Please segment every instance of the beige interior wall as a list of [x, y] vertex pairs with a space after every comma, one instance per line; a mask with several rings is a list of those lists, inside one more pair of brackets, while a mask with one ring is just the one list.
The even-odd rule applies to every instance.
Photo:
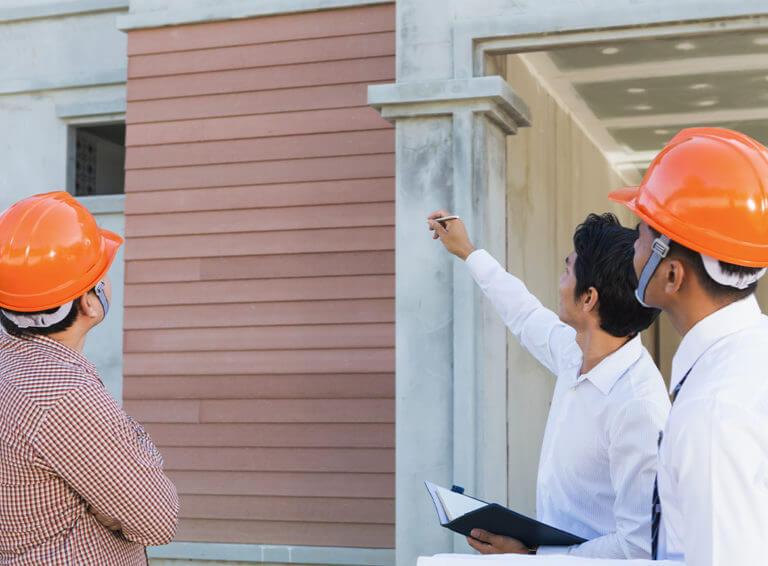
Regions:
[[[509, 84], [530, 106], [533, 118], [532, 127], [519, 130], [518, 135], [507, 137], [507, 199], [508, 269], [525, 281], [531, 291], [549, 308], [557, 309], [557, 288], [565, 257], [572, 249], [572, 230], [591, 212], [615, 212], [626, 226], [638, 222], [631, 213], [606, 199], [610, 190], [622, 185], [622, 180], [576, 122], [550, 95], [517, 55], [510, 55], [497, 69], [505, 72]], [[508, 403], [509, 503], [524, 512], [534, 513], [536, 475], [541, 444], [555, 378], [551, 373], [540, 365], [512, 339], [508, 356]], [[655, 353], [655, 330], [644, 335], [645, 346]]]

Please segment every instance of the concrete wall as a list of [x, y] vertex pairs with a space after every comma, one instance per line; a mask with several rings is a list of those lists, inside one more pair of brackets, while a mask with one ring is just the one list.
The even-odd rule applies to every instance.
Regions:
[[401, 0], [397, 3], [398, 15], [398, 82], [434, 79], [446, 79], [460, 74], [458, 57], [465, 57], [472, 48], [468, 45], [455, 49], [456, 27], [480, 24], [484, 30], [480, 36], [500, 36], [516, 34], [557, 32], [568, 29], [594, 29], [613, 26], [643, 26], [650, 23], [713, 18], [766, 13], [765, 3], [761, 0], [735, 0], [727, 2], [692, 0], [582, 0], [578, 2], [571, 0], [482, 0], [471, 2], [464, 0]]
[[[0, 7], [0, 108], [0, 171], [0, 210], [27, 196], [43, 192], [65, 189], [67, 177], [67, 127], [73, 123], [119, 119], [124, 107], [125, 89], [124, 83], [126, 39], [116, 28], [115, 17], [125, 8], [89, 13], [67, 14], [74, 9], [74, 3], [58, 3], [69, 7], [58, 11], [63, 15], [51, 16], [52, 6], [50, 2], [40, 6], [25, 2], [5, 2]], [[113, 282], [112, 309], [107, 320], [93, 331], [87, 343], [85, 353], [97, 366], [104, 382], [112, 394], [120, 400], [122, 383], [122, 299], [123, 257], [120, 251], [109, 274]], [[122, 197], [84, 198], [83, 203], [95, 214], [100, 226], [123, 234]], [[115, 4], [90, 2], [91, 9]]]
[[0, 20], [0, 95], [0, 126], [3, 132], [0, 149], [3, 174], [0, 178], [0, 208], [4, 208], [20, 196], [66, 186], [66, 148], [68, 119], [59, 118], [57, 108], [73, 104], [88, 105], [125, 97], [126, 38], [115, 26], [116, 11], [104, 13], [4, 22]]
[[349, 7], [357, 7], [390, 3], [385, 0], [261, 0], [257, 2], [250, 0], [220, 0], [216, 3], [205, 0], [132, 0], [130, 15], [121, 18], [120, 25], [124, 30], [153, 28], [169, 26], [267, 16], [280, 13], [294, 13], [320, 11]]

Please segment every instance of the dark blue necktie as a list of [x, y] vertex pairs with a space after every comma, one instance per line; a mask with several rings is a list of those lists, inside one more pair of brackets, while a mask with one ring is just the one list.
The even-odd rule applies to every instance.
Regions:
[[[659, 531], [661, 515], [661, 506], [658, 487], [658, 471], [654, 483], [652, 506], [652, 521], [651, 525], [652, 545], [651, 560], [658, 560], [658, 549]], [[672, 391], [672, 403], [673, 405], [684, 383], [690, 374], [691, 368], [688, 371]], [[659, 432], [657, 447], [660, 447], [663, 437], [663, 431]]]

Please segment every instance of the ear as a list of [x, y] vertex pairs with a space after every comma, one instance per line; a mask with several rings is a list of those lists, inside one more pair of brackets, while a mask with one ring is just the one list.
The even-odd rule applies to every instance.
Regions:
[[100, 313], [99, 307], [100, 303], [97, 297], [92, 293], [89, 292], [80, 297], [81, 312], [85, 317], [94, 319], [98, 317]]
[[582, 296], [582, 308], [584, 312], [591, 312], [596, 310], [599, 303], [599, 293], [595, 287], [591, 286], [587, 290]]
[[669, 259], [666, 263], [664, 274], [664, 290], [666, 294], [671, 295], [679, 292], [687, 275], [686, 268], [683, 262], [676, 259]]

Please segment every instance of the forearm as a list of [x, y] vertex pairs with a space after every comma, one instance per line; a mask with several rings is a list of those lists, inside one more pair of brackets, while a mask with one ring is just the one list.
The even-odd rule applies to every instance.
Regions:
[[124, 518], [116, 517], [120, 522], [123, 534], [128, 540], [148, 546], [152, 546], [168, 544], [174, 537], [177, 525], [179, 509], [179, 501], [175, 486], [166, 478], [163, 480], [157, 480], [150, 494], [146, 497], [144, 502], [126, 509]]
[[521, 280], [509, 273], [489, 254], [484, 250], [477, 250], [470, 255], [465, 263], [474, 279], [506, 326], [527, 350], [550, 370], [556, 373], [561, 364], [561, 355], [575, 345], [575, 332], [560, 321], [558, 315], [545, 307], [527, 288]]
[[511, 332], [519, 337], [523, 329], [526, 319], [539, 308], [543, 308], [537, 298], [530, 293], [522, 281], [509, 273], [485, 250], [476, 250], [464, 261], [471, 275]]
[[100, 384], [90, 384], [73, 391], [60, 401], [55, 409], [49, 412], [38, 433], [35, 445], [39, 455], [83, 500], [100, 514], [117, 523], [127, 539], [146, 545], [165, 544], [171, 540], [175, 532], [179, 506], [176, 490], [169, 478], [163, 472], [162, 459], [149, 437], [138, 424], [127, 416], [112, 397], [108, 395]]

